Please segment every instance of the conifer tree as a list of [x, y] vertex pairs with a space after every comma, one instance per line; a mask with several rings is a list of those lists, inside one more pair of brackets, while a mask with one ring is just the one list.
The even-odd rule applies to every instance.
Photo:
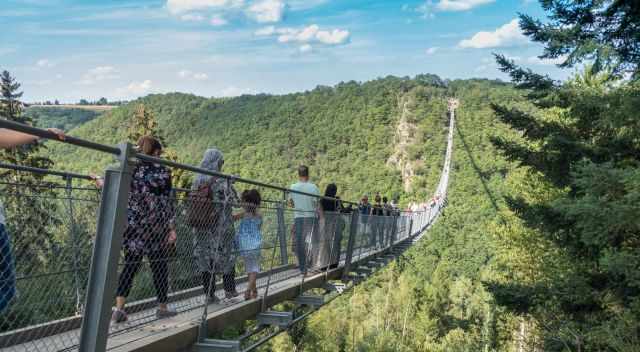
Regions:
[[556, 0], [541, 0], [540, 4], [549, 15], [549, 21], [543, 21], [524, 14], [520, 15], [520, 24], [523, 31], [532, 41], [544, 44], [543, 58], [556, 59], [560, 58], [564, 60], [561, 66], [570, 67], [583, 62], [592, 62], [595, 73], [609, 68], [615, 76], [628, 73], [640, 79], [640, 5], [637, 0], [619, 0], [615, 1], [605, 0], [576, 1]]
[[[56, 218], [56, 204], [49, 198], [54, 192], [45, 187], [48, 183], [43, 175], [26, 172], [19, 172], [7, 170], [0, 170], [0, 181], [6, 184], [0, 186], [4, 206], [11, 219], [7, 224], [11, 234], [20, 240], [14, 241], [15, 256], [21, 259], [17, 264], [18, 272], [25, 271], [29, 272], [46, 269], [52, 259], [42, 255], [54, 246], [54, 228], [62, 223]], [[35, 125], [35, 121], [23, 114], [22, 104], [19, 99], [24, 95], [20, 90], [20, 85], [8, 71], [3, 71], [0, 77], [0, 118], [24, 124]], [[14, 148], [0, 150], [0, 161], [6, 163], [48, 169], [54, 164], [43, 152], [47, 149], [43, 144], [36, 142]]]
[[548, 24], [522, 14], [520, 25], [526, 36], [545, 45], [544, 58], [556, 58], [567, 55], [563, 67], [569, 67], [586, 60], [594, 61], [582, 73], [563, 83], [521, 67], [502, 55], [496, 55], [498, 64], [537, 109], [526, 111], [503, 103], [492, 105], [497, 117], [521, 134], [516, 138], [495, 137], [492, 142], [510, 159], [518, 162], [529, 171], [530, 179], [549, 184], [547, 194], [536, 199], [526, 199], [517, 193], [507, 199], [511, 209], [530, 227], [544, 236], [539, 240], [553, 243], [566, 262], [562, 268], [545, 268], [555, 278], [547, 282], [513, 282], [508, 285], [490, 285], [497, 301], [519, 314], [532, 318], [543, 339], [542, 349], [546, 351], [575, 350], [632, 350], [640, 338], [640, 276], [635, 268], [640, 267], [637, 215], [640, 207], [634, 200], [640, 197], [637, 181], [640, 176], [640, 126], [637, 122], [637, 113], [640, 109], [640, 86], [639, 82], [615, 81], [624, 73], [631, 73], [638, 79], [640, 3], [632, 1], [575, 1], [545, 0], [540, 3], [551, 15]]

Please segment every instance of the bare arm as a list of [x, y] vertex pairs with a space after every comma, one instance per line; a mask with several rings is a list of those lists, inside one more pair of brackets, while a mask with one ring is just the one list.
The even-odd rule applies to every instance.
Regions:
[[27, 134], [6, 129], [0, 129], [0, 148], [10, 148], [30, 143], [36, 141], [38, 137], [31, 135]]
[[[0, 128], [0, 148], [11, 148], [22, 145], [30, 143], [37, 141], [38, 137], [31, 135], [2, 128]], [[51, 128], [53, 129], [47, 129], [56, 135], [60, 140], [64, 140], [65, 136], [64, 132], [60, 130]]]
[[242, 212], [232, 215], [232, 217], [234, 221], [238, 221], [240, 220], [244, 217], [245, 213], [243, 210]]

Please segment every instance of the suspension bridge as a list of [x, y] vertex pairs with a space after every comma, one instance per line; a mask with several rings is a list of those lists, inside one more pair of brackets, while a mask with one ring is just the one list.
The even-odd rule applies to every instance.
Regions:
[[[414, 243], [423, 237], [445, 208], [453, 148], [453, 133], [458, 100], [450, 99], [447, 143], [442, 172], [431, 202], [426, 208], [411, 212], [399, 212], [386, 216], [362, 215], [356, 208], [351, 211], [328, 212], [305, 240], [305, 247], [310, 261], [307, 269], [301, 270], [293, 234], [294, 213], [285, 202], [291, 194], [312, 195], [269, 184], [228, 175], [137, 153], [127, 144], [107, 146], [71, 137], [62, 142], [115, 156], [119, 163], [106, 170], [104, 187], [100, 190], [90, 184], [91, 176], [0, 163], [0, 169], [12, 170], [21, 175], [36, 175], [48, 182], [33, 183], [16, 181], [1, 185], [0, 197], [5, 205], [15, 258], [17, 295], [0, 315], [0, 351], [22, 352], [59, 351], [251, 351], [305, 318], [397, 258]], [[168, 258], [168, 305], [178, 313], [174, 317], [159, 319], [156, 315], [155, 273], [146, 265], [142, 266], [128, 298], [126, 322], [112, 324], [111, 319], [118, 277], [124, 265], [121, 254], [123, 234], [126, 225], [132, 166], [135, 160], [156, 163], [172, 169], [207, 175], [222, 179], [230, 186], [256, 188], [268, 196], [259, 209], [263, 216], [260, 272], [257, 276], [258, 298], [225, 297], [224, 282], [215, 282], [209, 295], [203, 290], [194, 245], [197, 239], [185, 218], [192, 201], [187, 190], [174, 189], [172, 196], [177, 242]], [[53, 139], [48, 131], [0, 120], [0, 127]], [[45, 204], [47, 211], [35, 214], [32, 219], [21, 219], [20, 204]], [[235, 286], [242, 293], [249, 282], [240, 258], [235, 265]], [[246, 325], [244, 334], [228, 339], [215, 338], [229, 326]]]

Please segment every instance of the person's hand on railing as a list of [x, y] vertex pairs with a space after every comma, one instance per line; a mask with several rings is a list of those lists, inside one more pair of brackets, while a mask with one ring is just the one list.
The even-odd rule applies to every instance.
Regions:
[[63, 141], [67, 138], [66, 137], [65, 132], [59, 129], [55, 128], [49, 128], [46, 130], [54, 134], [58, 140]]
[[177, 241], [177, 234], [176, 230], [172, 228], [169, 232], [167, 238], [167, 243], [170, 245], [172, 245], [176, 243]]
[[102, 188], [104, 187], [104, 179], [100, 176], [97, 175], [93, 173], [89, 174], [89, 176], [94, 183], [96, 187], [101, 189]]

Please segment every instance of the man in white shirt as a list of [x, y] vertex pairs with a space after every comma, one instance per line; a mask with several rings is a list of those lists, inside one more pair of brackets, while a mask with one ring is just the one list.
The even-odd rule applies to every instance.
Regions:
[[[318, 203], [320, 192], [317, 186], [309, 181], [309, 168], [302, 164], [298, 169], [299, 182], [294, 184], [289, 188], [293, 191], [289, 195], [289, 206], [294, 208], [294, 221], [296, 252], [301, 272], [305, 273], [307, 268], [307, 249], [306, 240], [312, 238], [313, 232], [317, 224], [317, 215]], [[301, 192], [306, 194], [295, 193]]]

